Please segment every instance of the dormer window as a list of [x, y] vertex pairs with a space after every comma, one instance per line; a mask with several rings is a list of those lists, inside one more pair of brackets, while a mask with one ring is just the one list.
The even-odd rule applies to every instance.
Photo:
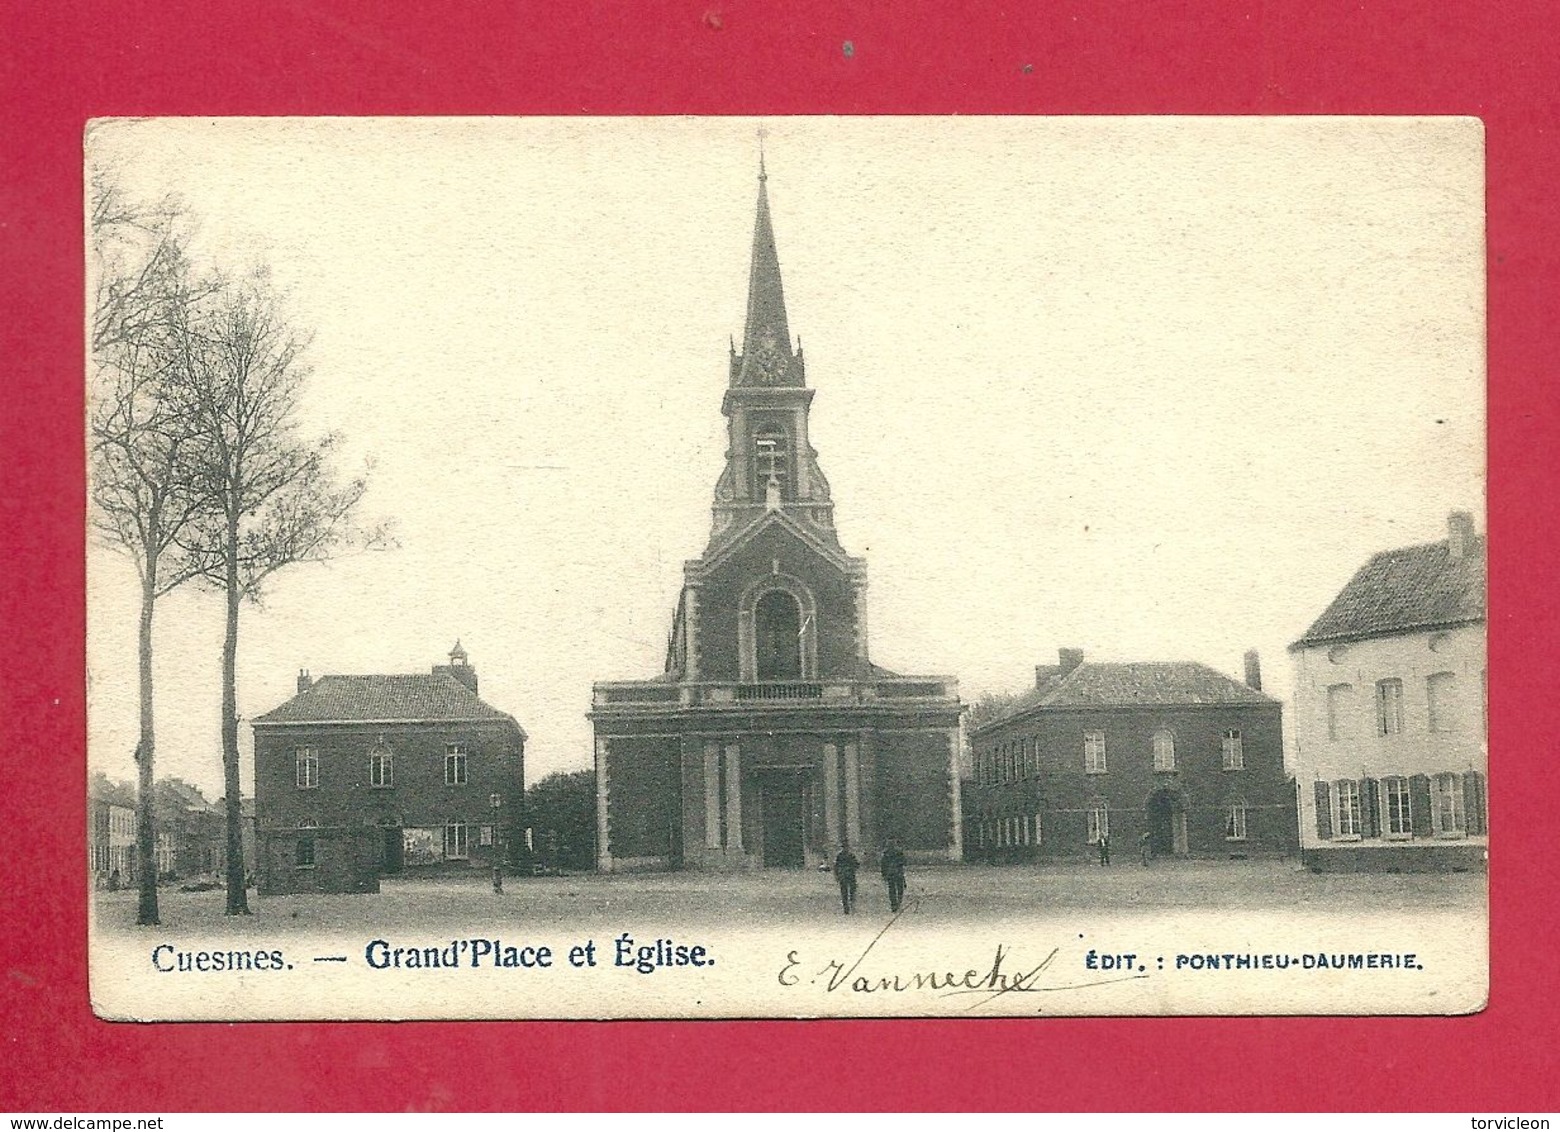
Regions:
[[756, 430], [753, 440], [754, 453], [753, 462], [754, 472], [753, 499], [763, 499], [768, 485], [772, 480], [778, 485], [781, 499], [790, 499], [789, 468], [790, 448], [788, 436], [784, 428], [773, 424], [763, 424]]

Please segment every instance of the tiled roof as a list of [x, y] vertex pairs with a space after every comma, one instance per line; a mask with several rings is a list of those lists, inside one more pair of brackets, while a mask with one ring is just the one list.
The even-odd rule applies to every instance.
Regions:
[[134, 809], [137, 802], [135, 787], [128, 783], [105, 781], [94, 781], [89, 784], [89, 796], [93, 799], [107, 804]]
[[309, 688], [252, 722], [259, 724], [315, 722], [466, 721], [494, 720], [514, 722], [512, 717], [488, 705], [453, 676], [442, 674], [380, 675], [328, 675], [317, 678]]
[[1473, 539], [1466, 554], [1453, 559], [1446, 541], [1391, 550], [1376, 554], [1359, 571], [1293, 647], [1389, 635], [1485, 621], [1486, 615], [1486, 540], [1480, 537]]
[[1044, 684], [1024, 692], [977, 730], [1035, 710], [1064, 710], [1086, 708], [1201, 706], [1244, 704], [1275, 704], [1277, 700], [1199, 662], [1138, 662], [1120, 663], [1084, 662], [1063, 677], [1058, 669], [1047, 668], [1040, 672]]

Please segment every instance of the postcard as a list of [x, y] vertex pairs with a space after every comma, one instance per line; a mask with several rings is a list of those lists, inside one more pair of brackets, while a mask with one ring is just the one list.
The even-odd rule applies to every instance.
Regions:
[[1467, 118], [896, 118], [102, 119], [87, 127], [89, 946], [93, 1008], [113, 1020], [603, 1018], [1470, 1013], [1489, 989], [1486, 655], [1484, 154], [1482, 124]]

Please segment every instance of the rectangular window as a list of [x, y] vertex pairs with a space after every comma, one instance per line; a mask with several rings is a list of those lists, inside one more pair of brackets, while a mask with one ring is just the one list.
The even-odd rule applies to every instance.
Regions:
[[1109, 815], [1108, 804], [1103, 801], [1096, 801], [1088, 812], [1088, 843], [1097, 844], [1101, 838], [1109, 836]]
[[1350, 684], [1331, 685], [1327, 690], [1328, 738], [1333, 741], [1343, 741], [1353, 737], [1354, 691]]
[[453, 743], [446, 746], [445, 765], [445, 782], [448, 787], [467, 784], [467, 753], [464, 744]]
[[457, 822], [447, 824], [444, 829], [444, 857], [451, 860], [466, 859], [469, 855], [469, 828], [467, 824]]
[[1408, 780], [1402, 777], [1386, 777], [1381, 782], [1382, 831], [1387, 838], [1409, 838], [1412, 833], [1412, 818], [1411, 799]]
[[1432, 780], [1431, 801], [1435, 836], [1449, 838], [1462, 837], [1466, 833], [1463, 789], [1460, 775], [1449, 773], [1435, 776]]
[[1247, 837], [1247, 806], [1243, 803], [1233, 803], [1227, 808], [1225, 831], [1225, 839], [1232, 841], [1244, 841]]
[[493, 827], [490, 825], [482, 825], [479, 830], [479, 845], [483, 847], [488, 847], [493, 845]]
[[1240, 730], [1234, 728], [1225, 730], [1222, 741], [1222, 764], [1224, 770], [1239, 770], [1244, 769], [1243, 745], [1242, 734]]
[[1361, 836], [1360, 803], [1358, 784], [1353, 780], [1339, 780], [1333, 784], [1335, 833], [1338, 838], [1357, 838]]
[[1403, 733], [1403, 685], [1400, 679], [1392, 678], [1377, 682], [1376, 688], [1377, 718], [1377, 732], [1381, 735], [1393, 735]]
[[1176, 770], [1174, 734], [1167, 730], [1162, 730], [1155, 733], [1153, 737], [1153, 763], [1155, 771], [1172, 771]]
[[295, 763], [296, 785], [300, 788], [313, 788], [319, 786], [319, 771], [316, 751], [312, 748], [298, 748], [295, 753]]
[[393, 764], [390, 752], [382, 748], [377, 748], [370, 755], [370, 786], [377, 788], [387, 788], [393, 786]]
[[1429, 716], [1429, 727], [1432, 732], [1450, 732], [1455, 730], [1458, 714], [1456, 676], [1450, 672], [1432, 674], [1427, 681]]
[[1106, 752], [1104, 731], [1092, 730], [1084, 732], [1084, 764], [1085, 772], [1091, 774], [1106, 774]]
[[1043, 844], [1043, 838], [1040, 812], [1036, 812], [1033, 816], [1033, 842], [1036, 846]]

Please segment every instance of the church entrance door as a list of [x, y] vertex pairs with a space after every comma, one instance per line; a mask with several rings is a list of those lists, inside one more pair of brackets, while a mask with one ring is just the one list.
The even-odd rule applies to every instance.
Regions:
[[772, 774], [761, 777], [761, 800], [763, 827], [763, 862], [766, 867], [801, 868], [804, 864], [805, 809], [802, 776], [794, 774]]

